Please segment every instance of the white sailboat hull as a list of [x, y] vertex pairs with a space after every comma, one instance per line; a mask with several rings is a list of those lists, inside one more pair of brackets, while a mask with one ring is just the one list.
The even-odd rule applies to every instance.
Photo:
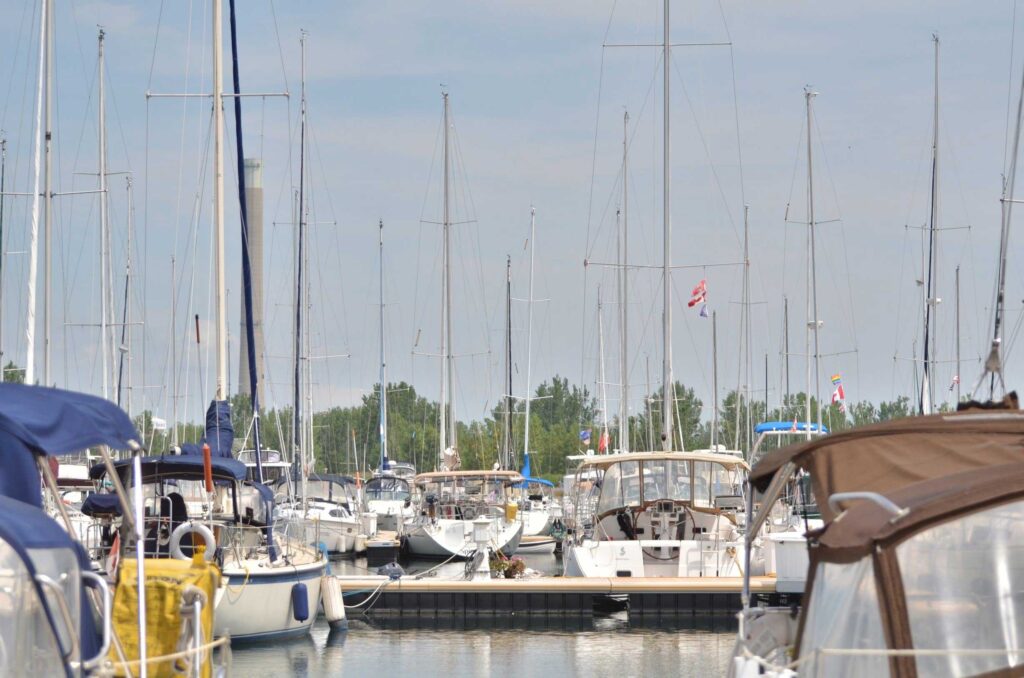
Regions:
[[[222, 583], [216, 594], [214, 624], [214, 636], [230, 635], [232, 641], [247, 641], [306, 634], [316, 619], [321, 594], [321, 578], [326, 572], [326, 561], [321, 559], [316, 562], [297, 566], [268, 567], [266, 561], [246, 563], [250, 567], [230, 566], [224, 568]], [[296, 620], [292, 602], [293, 588], [300, 583], [306, 586], [307, 619]]]
[[[564, 576], [579, 577], [742, 577], [743, 542], [676, 540], [599, 541], [585, 540], [580, 544], [567, 545], [564, 554]], [[758, 558], [752, 560], [752, 574], [764, 574], [764, 557], [757, 553]]]
[[[416, 519], [406, 523], [404, 535], [411, 555], [432, 558], [468, 557], [477, 550], [473, 539], [473, 521], [446, 519], [438, 519], [434, 521]], [[523, 525], [520, 521], [507, 522], [503, 520], [492, 520], [490, 528], [490, 545], [506, 555], [512, 555], [518, 547], [522, 535]]]

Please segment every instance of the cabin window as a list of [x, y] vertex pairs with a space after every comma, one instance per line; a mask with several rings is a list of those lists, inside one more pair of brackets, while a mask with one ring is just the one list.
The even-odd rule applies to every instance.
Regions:
[[991, 655], [971, 655], [921, 656], [916, 659], [918, 675], [939, 676], [972, 675], [999, 671], [1024, 665], [1024, 626], [1019, 623], [1024, 607], [1024, 501], [991, 508], [935, 526], [912, 537], [896, 548], [906, 599], [906, 605], [915, 649], [971, 648], [994, 649]]
[[801, 674], [839, 677], [880, 676], [889, 675], [888, 659], [883, 655], [847, 656], [816, 652], [831, 649], [886, 649], [871, 557], [849, 564], [821, 563], [815, 573], [814, 586], [809, 603], [805, 605], [806, 618], [801, 646], [801, 658], [807, 658], [808, 663], [801, 666]]
[[367, 499], [373, 501], [404, 501], [410, 497], [410, 493], [408, 483], [401, 479], [390, 477], [382, 477], [369, 480], [365, 487], [365, 491]]
[[635, 461], [626, 461], [611, 465], [605, 473], [601, 485], [601, 492], [598, 504], [598, 512], [602, 513], [627, 506], [639, 506], [641, 498], [640, 486], [639, 463]]

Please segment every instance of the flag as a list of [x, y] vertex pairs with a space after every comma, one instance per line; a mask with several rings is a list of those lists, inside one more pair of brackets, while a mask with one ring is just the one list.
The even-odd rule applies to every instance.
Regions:
[[580, 431], [579, 436], [580, 441], [589, 447], [591, 439], [591, 429], [585, 429]]
[[601, 434], [599, 441], [598, 448], [598, 452], [604, 452], [608, 449], [609, 443], [609, 435], [606, 429]]
[[833, 384], [837, 386], [841, 384], [841, 375], [837, 373], [837, 374], [832, 375], [831, 380]]
[[793, 423], [791, 429], [792, 432], [796, 432], [798, 429], [798, 421], [796, 417], [795, 417], [793, 421]]
[[834, 404], [838, 402], [840, 405], [840, 411], [846, 412], [844, 403], [845, 399], [845, 394], [842, 382], [841, 375], [837, 373], [831, 376], [831, 381], [835, 388], [832, 397], [832, 403]]
[[707, 292], [707, 287], [706, 280], [702, 279], [697, 286], [693, 288], [690, 299], [688, 302], [688, 307], [692, 307], [698, 304], [702, 304], [706, 302]]
[[699, 314], [700, 317], [704, 318], [708, 318], [709, 316], [708, 308], [706, 303], [704, 303], [701, 307]]
[[952, 392], [956, 386], [960, 383], [960, 380], [959, 375], [954, 375], [952, 379], [952, 382], [949, 387], [949, 391]]

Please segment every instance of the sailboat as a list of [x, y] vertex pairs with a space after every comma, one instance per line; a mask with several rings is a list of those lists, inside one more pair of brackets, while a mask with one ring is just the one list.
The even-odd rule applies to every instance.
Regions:
[[573, 503], [575, 530], [563, 546], [565, 576], [604, 577], [736, 577], [742, 573], [741, 559], [749, 555], [747, 569], [762, 575], [770, 564], [767, 551], [760, 543], [750, 546], [757, 553], [747, 554], [742, 536], [743, 506], [741, 491], [749, 467], [741, 455], [716, 450], [676, 451], [673, 419], [672, 332], [670, 144], [670, 76], [671, 54], [669, 0], [663, 3], [663, 196], [662, 329], [663, 333], [661, 450], [586, 456], [580, 462], [575, 475]]
[[[307, 543], [324, 546], [329, 553], [346, 554], [355, 550], [360, 536], [369, 530], [375, 532], [375, 525], [361, 525], [358, 494], [355, 481], [350, 477], [331, 474], [313, 474], [312, 393], [309, 346], [308, 312], [309, 308], [308, 285], [303, 276], [308, 275], [309, 246], [306, 241], [308, 203], [305, 198], [307, 103], [305, 83], [305, 54], [306, 36], [302, 33], [300, 120], [299, 181], [297, 223], [297, 256], [295, 262], [294, 391], [292, 436], [294, 465], [290, 480], [296, 481], [295, 501], [281, 510], [281, 516], [302, 524], [305, 528]], [[304, 411], [302, 405], [304, 398], [309, 405]]]
[[[222, 553], [222, 582], [215, 599], [215, 634], [230, 634], [233, 640], [251, 640], [308, 633], [320, 601], [320, 583], [327, 566], [325, 557], [286, 529], [274, 531], [273, 499], [270, 489], [260, 483], [242, 483], [246, 476], [245, 465], [231, 457], [232, 434], [227, 396], [227, 298], [225, 281], [223, 91], [222, 2], [213, 2], [213, 32], [214, 238], [216, 270], [216, 320], [215, 325], [216, 391], [207, 416], [207, 441], [199, 455], [148, 458], [147, 472], [132, 482], [146, 485], [147, 506], [152, 502], [151, 515], [165, 517], [172, 533], [167, 551], [154, 544], [162, 557], [191, 557], [191, 546], [199, 536], [207, 541], [207, 559], [217, 552]], [[192, 479], [206, 475], [206, 493], [188, 483], [170, 484], [166, 481]], [[219, 485], [211, 481], [213, 474], [222, 480]], [[236, 115], [241, 105], [235, 96]], [[239, 165], [243, 156], [239, 143]], [[254, 511], [242, 511], [246, 505]]]
[[473, 522], [487, 520], [489, 548], [510, 555], [518, 548], [524, 525], [516, 519], [517, 505], [509, 503], [511, 487], [522, 482], [523, 478], [518, 472], [500, 469], [487, 471], [460, 470], [453, 392], [454, 380], [452, 342], [452, 292], [450, 188], [450, 162], [451, 154], [449, 93], [442, 92], [444, 133], [443, 154], [443, 298], [441, 326], [442, 346], [441, 394], [439, 412], [439, 471], [417, 475], [414, 481], [421, 498], [417, 516], [406, 521], [403, 527], [403, 539], [411, 555], [431, 557], [469, 558], [477, 551]]
[[525, 415], [522, 476], [524, 481], [516, 488], [520, 491], [518, 517], [523, 525], [522, 537], [517, 553], [554, 553], [557, 541], [549, 535], [554, 520], [561, 517], [561, 509], [552, 493], [553, 485], [550, 481], [533, 476], [530, 457], [530, 421], [531, 401], [533, 301], [536, 225], [536, 210], [531, 206], [530, 239], [530, 273], [528, 290], [527, 355], [525, 402]]
[[415, 511], [412, 506], [412, 496], [408, 480], [396, 474], [388, 455], [387, 383], [384, 314], [384, 267], [383, 220], [379, 224], [379, 252], [380, 366], [379, 425], [380, 457], [379, 466], [373, 477], [367, 481], [363, 489], [365, 507], [367, 511], [376, 515], [377, 529], [398, 533], [405, 520], [413, 517]]

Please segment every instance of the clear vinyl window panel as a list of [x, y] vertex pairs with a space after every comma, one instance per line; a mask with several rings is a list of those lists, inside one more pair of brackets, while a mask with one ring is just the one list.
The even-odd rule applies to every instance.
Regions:
[[[943, 656], [917, 658], [918, 674], [930, 676], [963, 676], [994, 671], [1024, 665], [1024, 501], [987, 509], [934, 527], [907, 540], [896, 549], [905, 592], [909, 620], [915, 649], [946, 649], [955, 651]], [[986, 656], [956, 654], [957, 649], [990, 649], [996, 651]]]

